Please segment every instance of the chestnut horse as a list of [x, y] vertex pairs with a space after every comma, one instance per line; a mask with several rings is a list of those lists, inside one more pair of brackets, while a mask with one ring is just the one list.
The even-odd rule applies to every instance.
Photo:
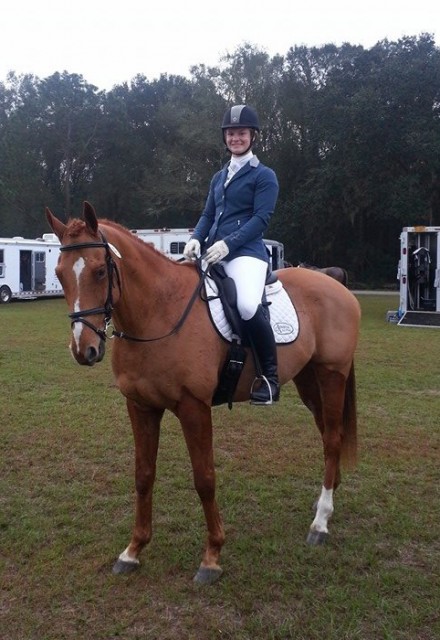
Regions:
[[313, 265], [311, 265], [305, 262], [298, 263], [298, 267], [303, 268], [314, 270], [325, 274], [335, 279], [340, 282], [345, 286], [348, 287], [348, 272], [344, 268], [336, 266], [326, 267], [321, 268]]
[[[207, 584], [215, 582], [221, 574], [220, 555], [225, 537], [221, 516], [216, 502], [212, 423], [212, 400], [229, 347], [212, 326], [206, 303], [200, 296], [201, 279], [194, 263], [172, 261], [121, 226], [106, 219], [98, 219], [92, 206], [85, 201], [82, 218], [70, 219], [66, 225], [46, 209], [48, 223], [62, 244], [57, 273], [62, 284], [72, 323], [71, 351], [78, 364], [92, 366], [104, 358], [106, 337], [113, 336], [112, 364], [117, 386], [125, 398], [134, 436], [136, 501], [135, 522], [131, 540], [114, 565], [113, 573], [129, 572], [139, 566], [139, 555], [152, 536], [152, 499], [161, 420], [165, 410], [172, 411], [180, 421], [192, 464], [194, 484], [203, 507], [207, 530], [207, 538], [200, 566], [194, 578], [196, 582]], [[295, 303], [300, 325], [299, 335], [294, 342], [278, 347], [279, 378], [282, 384], [293, 379], [302, 400], [312, 413], [322, 437], [324, 452], [324, 479], [308, 538], [309, 544], [320, 544], [328, 536], [328, 521], [333, 511], [333, 494], [340, 481], [340, 462], [354, 463], [356, 455], [356, 418], [355, 383], [353, 359], [359, 331], [360, 311], [356, 298], [339, 283], [312, 271], [292, 268], [275, 272]], [[234, 401], [248, 401], [255, 373], [252, 357], [248, 357], [236, 390]]]

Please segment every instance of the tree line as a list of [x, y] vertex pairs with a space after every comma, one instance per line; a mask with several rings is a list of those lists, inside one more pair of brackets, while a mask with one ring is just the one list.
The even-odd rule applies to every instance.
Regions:
[[191, 227], [196, 223], [204, 204], [211, 176], [227, 159], [220, 129], [223, 113], [229, 104], [247, 103], [257, 108], [263, 131], [255, 153], [276, 172], [280, 183], [279, 201], [267, 235], [284, 243], [287, 260], [294, 264], [304, 261], [321, 266], [344, 266], [355, 283], [373, 285], [395, 281], [401, 228], [406, 225], [440, 225], [440, 51], [429, 33], [392, 42], [385, 40], [368, 49], [358, 45], [293, 46], [285, 55], [272, 56], [247, 42], [220, 60], [218, 67], [194, 66], [188, 78], [165, 74], [151, 82], [141, 74], [109, 91], [100, 90], [79, 75], [60, 71], [46, 78], [12, 73], [0, 85], [0, 236], [36, 237], [47, 231], [43, 207], [48, 206], [63, 218], [80, 213], [83, 199], [92, 202], [100, 217], [108, 217], [130, 228]]

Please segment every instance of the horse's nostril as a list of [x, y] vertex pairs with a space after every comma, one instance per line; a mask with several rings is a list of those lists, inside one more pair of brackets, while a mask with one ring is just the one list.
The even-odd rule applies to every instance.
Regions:
[[91, 346], [92, 347], [88, 347], [85, 353], [85, 358], [86, 364], [91, 366], [95, 364], [98, 360], [98, 352], [96, 348]]
[[102, 360], [105, 354], [105, 342], [102, 340], [100, 340], [98, 347], [92, 346], [87, 347], [84, 355], [85, 355], [86, 364], [90, 366], [94, 365]]

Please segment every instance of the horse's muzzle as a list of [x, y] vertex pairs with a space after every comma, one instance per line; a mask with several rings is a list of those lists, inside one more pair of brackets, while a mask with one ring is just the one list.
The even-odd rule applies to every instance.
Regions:
[[105, 341], [102, 339], [100, 339], [97, 347], [93, 345], [89, 345], [83, 350], [78, 351], [72, 343], [71, 346], [71, 351], [74, 358], [80, 365], [91, 366], [95, 364], [100, 362], [104, 358], [105, 352]]

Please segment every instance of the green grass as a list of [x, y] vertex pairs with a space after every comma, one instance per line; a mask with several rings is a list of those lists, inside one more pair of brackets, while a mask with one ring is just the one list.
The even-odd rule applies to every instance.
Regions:
[[133, 445], [124, 400], [113, 385], [109, 357], [92, 369], [77, 366], [67, 350], [69, 327], [64, 300], [45, 300], [0, 306], [0, 375], [2, 395], [0, 423], [0, 640], [221, 640], [433, 640], [440, 637], [439, 463], [440, 459], [440, 332], [430, 329], [401, 328], [385, 322], [386, 310], [397, 308], [396, 296], [360, 296], [363, 312], [361, 337], [356, 360], [359, 421], [359, 463], [356, 470], [345, 475], [336, 496], [329, 545], [313, 549], [304, 543], [312, 518], [312, 503], [319, 494], [323, 472], [321, 440], [308, 412], [301, 404], [293, 386], [285, 387], [279, 405], [266, 410], [244, 405], [214, 409], [218, 497], [228, 537], [222, 555], [223, 579], [208, 589], [193, 584], [192, 579], [200, 560], [205, 534], [203, 517], [192, 479], [189, 460], [177, 420], [166, 413], [162, 431], [155, 496], [153, 541], [143, 553], [140, 571], [128, 576], [112, 576], [112, 563], [129, 542], [133, 520]]

